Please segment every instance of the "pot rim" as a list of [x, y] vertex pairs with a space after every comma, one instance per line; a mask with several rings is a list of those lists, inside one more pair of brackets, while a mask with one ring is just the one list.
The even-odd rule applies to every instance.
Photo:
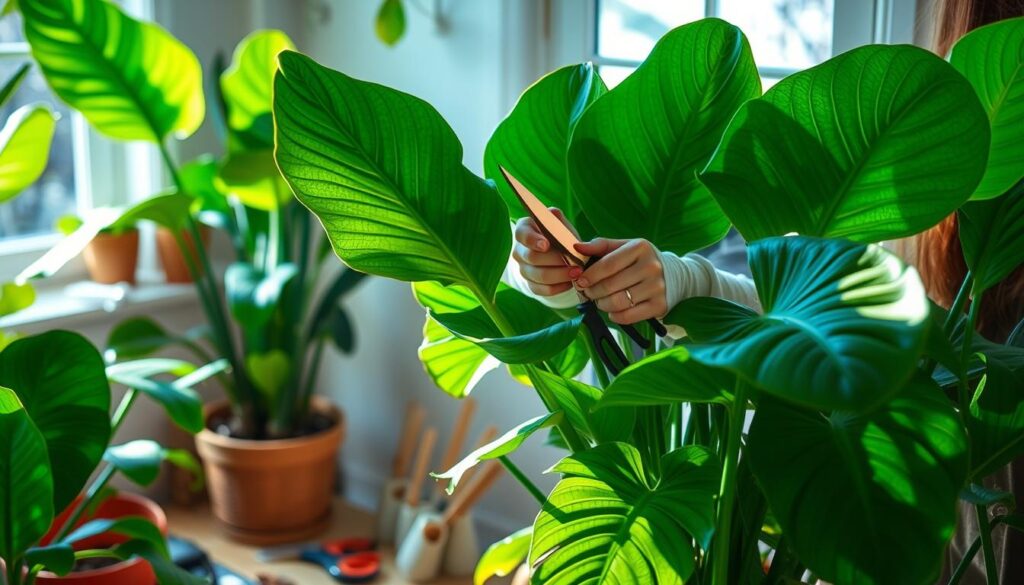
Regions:
[[331, 401], [319, 396], [313, 396], [311, 403], [312, 409], [327, 413], [333, 420], [333, 424], [329, 427], [312, 434], [289, 438], [261, 440], [257, 439], [244, 439], [227, 436], [214, 432], [208, 425], [209, 420], [212, 415], [230, 407], [230, 402], [224, 398], [204, 405], [204, 427], [195, 436], [197, 441], [206, 443], [220, 448], [259, 451], [294, 449], [312, 443], [324, 441], [333, 441], [342, 434], [345, 426], [345, 420], [341, 409]]

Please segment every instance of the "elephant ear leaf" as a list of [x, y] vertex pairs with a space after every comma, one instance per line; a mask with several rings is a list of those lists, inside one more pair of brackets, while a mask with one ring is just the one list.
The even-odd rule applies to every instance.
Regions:
[[907, 46], [870, 45], [849, 51], [822, 64], [787, 77], [767, 91], [763, 98], [745, 103], [735, 115], [701, 178], [741, 234], [749, 241], [792, 233], [825, 237], [843, 237], [864, 243], [901, 238], [920, 232], [952, 213], [970, 197], [984, 172], [990, 136], [986, 116], [970, 84], [946, 62], [923, 49]]
[[598, 232], [607, 237], [646, 238], [662, 249], [682, 254], [708, 245], [725, 236], [730, 224], [706, 188], [695, 178], [715, 150], [730, 119], [743, 102], [761, 95], [760, 81], [747, 40], [739, 29], [719, 19], [707, 19], [677, 28], [662, 37], [639, 69], [586, 110], [573, 133], [568, 155], [569, 178], [577, 199]]
[[546, 205], [559, 208], [585, 239], [595, 235], [572, 193], [567, 175], [566, 158], [571, 135], [579, 119], [590, 105], [607, 92], [607, 88], [591, 63], [564, 67], [546, 75], [528, 88], [521, 96], [515, 107], [496, 129], [488, 142], [484, 155], [484, 168], [486, 176], [494, 182], [514, 218], [527, 216], [518, 198], [499, 171], [499, 166], [503, 167], [519, 180]]
[[103, 361], [97, 350], [83, 337], [75, 333], [58, 330], [20, 339], [7, 346], [0, 355], [0, 385], [13, 389], [45, 439], [47, 451], [53, 474], [53, 509], [61, 511], [75, 498], [101, 460], [111, 434], [109, 418], [110, 390]]
[[82, 113], [97, 130], [111, 138], [160, 142], [171, 134], [183, 139], [196, 131], [205, 116], [201, 68], [198, 60], [191, 50], [158, 25], [132, 19], [112, 2], [104, 0], [17, 0], [24, 19], [25, 34], [33, 55], [54, 93], [72, 107]]
[[1024, 176], [1024, 16], [998, 22], [975, 29], [960, 39], [953, 48], [949, 62], [967, 78], [974, 87], [988, 116], [991, 127], [991, 146], [985, 174], [973, 195], [973, 199], [986, 199], [1000, 196]]
[[663, 456], [661, 462], [662, 478], [656, 483], [650, 480], [637, 450], [626, 443], [608, 443], [565, 458], [551, 470], [563, 476], [549, 496], [535, 522], [529, 562], [535, 567], [531, 582], [538, 585], [546, 583], [592, 583], [596, 585], [623, 583], [682, 584], [693, 574], [695, 553], [692, 540], [706, 549], [714, 528], [714, 501], [720, 479], [720, 467], [715, 457], [701, 446], [687, 446]]
[[24, 408], [16, 393], [5, 387], [0, 387], [0, 442], [5, 452], [0, 464], [0, 527], [0, 557], [9, 560], [16, 559], [37, 542], [48, 530], [54, 514], [53, 495], [54, 484], [44, 438]]
[[751, 309], [721, 299], [697, 297], [682, 301], [664, 321], [684, 327], [695, 344], [688, 347], [691, 358], [708, 366], [727, 369], [770, 394], [820, 410], [842, 409], [863, 412], [894, 396], [910, 376], [926, 340], [929, 306], [919, 275], [893, 255], [878, 246], [798, 236], [760, 240], [749, 247], [750, 265], [764, 311], [760, 316]]
[[267, 148], [273, 148], [273, 139], [270, 121], [272, 106], [272, 89], [273, 79], [278, 67], [277, 58], [280, 51], [294, 49], [294, 44], [286, 34], [278, 30], [258, 30], [249, 34], [236, 47], [230, 67], [224, 72], [220, 79], [223, 98], [228, 112], [227, 126], [234, 132], [245, 133], [256, 139]]
[[45, 169], [57, 120], [56, 114], [46, 104], [23, 105], [8, 118], [0, 135], [0, 202], [6, 201], [14, 197], [39, 178]]
[[454, 132], [432, 106], [417, 98], [373, 83], [360, 81], [320, 65], [298, 53], [286, 51], [279, 56], [280, 66], [274, 85], [274, 113], [277, 163], [297, 197], [320, 219], [337, 254], [354, 270], [412, 282], [429, 280], [465, 285], [481, 298], [492, 298], [512, 246], [508, 211], [493, 187], [462, 166], [462, 147]]
[[1024, 176], [1007, 193], [995, 199], [968, 202], [958, 211], [959, 225], [959, 235], [965, 260], [974, 278], [973, 297], [979, 297], [987, 290], [1000, 282], [1024, 262]]

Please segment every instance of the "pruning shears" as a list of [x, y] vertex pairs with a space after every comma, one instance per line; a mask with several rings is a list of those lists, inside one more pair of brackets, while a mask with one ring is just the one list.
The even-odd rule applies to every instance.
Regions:
[[[499, 167], [503, 176], [541, 231], [551, 243], [553, 249], [561, 254], [566, 265], [576, 265], [587, 269], [601, 258], [597, 256], [588, 257], [577, 251], [575, 247], [580, 241], [541, 201], [503, 167]], [[618, 344], [601, 315], [594, 301], [588, 298], [573, 286], [580, 301], [577, 308], [587, 329], [602, 363], [615, 376], [630, 363], [623, 350]], [[631, 325], [619, 325], [620, 329], [642, 348], [647, 350], [652, 342]], [[660, 338], [668, 334], [665, 326], [654, 317], [646, 321]]]

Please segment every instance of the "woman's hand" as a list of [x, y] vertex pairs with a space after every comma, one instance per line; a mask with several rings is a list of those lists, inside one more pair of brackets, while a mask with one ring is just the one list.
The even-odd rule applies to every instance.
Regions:
[[589, 256], [602, 256], [600, 260], [584, 271], [576, 280], [576, 285], [606, 313], [614, 323], [631, 324], [651, 318], [661, 318], [668, 312], [664, 274], [660, 253], [652, 243], [643, 239], [617, 240], [597, 238], [590, 242], [577, 244], [576, 251]]
[[[515, 229], [515, 242], [512, 255], [518, 263], [522, 276], [526, 279], [532, 292], [541, 296], [552, 296], [566, 291], [572, 288], [572, 281], [583, 274], [583, 269], [576, 266], [569, 266], [561, 254], [551, 250], [551, 244], [537, 226], [531, 217], [518, 219]], [[551, 211], [578, 237], [576, 230], [566, 219], [559, 209], [552, 207]]]

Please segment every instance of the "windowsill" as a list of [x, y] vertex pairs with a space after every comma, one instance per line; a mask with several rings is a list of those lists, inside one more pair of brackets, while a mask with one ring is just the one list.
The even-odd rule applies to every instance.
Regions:
[[196, 293], [192, 284], [168, 284], [164, 282], [140, 281], [134, 287], [126, 284], [104, 285], [89, 281], [78, 281], [63, 286], [47, 287], [37, 291], [36, 303], [26, 309], [0, 319], [0, 329], [33, 329], [43, 326], [69, 328], [115, 316], [120, 319], [140, 314], [152, 314], [153, 310], [188, 304], [196, 301]]

